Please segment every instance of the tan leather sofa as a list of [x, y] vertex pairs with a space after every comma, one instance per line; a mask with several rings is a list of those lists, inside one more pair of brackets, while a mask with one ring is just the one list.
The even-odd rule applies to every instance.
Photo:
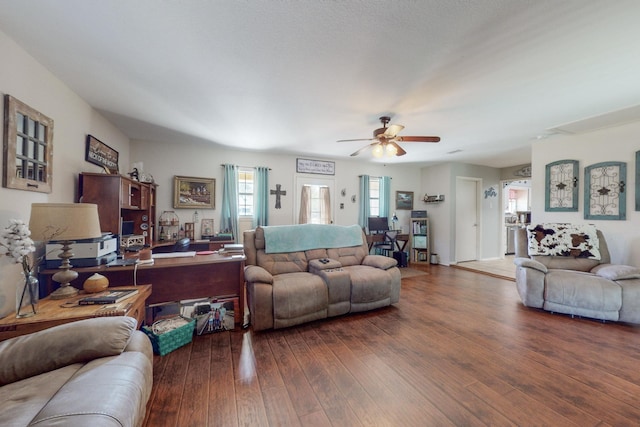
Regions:
[[525, 227], [516, 230], [516, 249], [514, 262], [516, 266], [516, 283], [519, 294], [524, 305], [530, 307], [540, 308], [548, 311], [597, 319], [636, 323], [640, 323], [640, 269], [632, 266], [611, 264], [607, 243], [601, 231], [597, 231], [599, 245], [600, 259], [577, 258], [573, 256], [539, 255], [529, 256], [527, 233]]
[[[366, 237], [362, 232], [362, 242], [356, 246], [331, 248], [315, 247], [309, 250], [284, 253], [265, 253], [265, 233], [261, 226], [256, 229], [244, 232], [244, 246], [246, 258], [245, 277], [251, 322], [254, 330], [288, 327], [306, 322], [349, 313], [370, 310], [399, 302], [401, 275], [395, 259], [379, 255], [369, 255]], [[306, 239], [305, 225], [292, 226], [299, 239]]]
[[137, 322], [134, 318], [121, 316], [90, 319], [70, 323], [0, 342], [0, 426], [63, 426], [67, 427], [106, 426], [140, 426], [143, 422], [152, 386], [153, 357], [151, 344], [147, 336], [136, 328]]

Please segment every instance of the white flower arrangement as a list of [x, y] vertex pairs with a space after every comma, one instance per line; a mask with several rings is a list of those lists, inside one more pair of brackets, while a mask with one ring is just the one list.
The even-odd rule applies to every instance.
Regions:
[[0, 245], [7, 250], [6, 255], [12, 257], [16, 263], [22, 264], [23, 270], [26, 276], [32, 272], [34, 265], [30, 263], [29, 255], [35, 251], [35, 246], [33, 241], [30, 237], [31, 233], [27, 225], [22, 220], [10, 219], [10, 225], [0, 232]]
[[[10, 219], [10, 225], [0, 232], [0, 246], [6, 248], [6, 255], [12, 257], [16, 263], [21, 263], [25, 278], [25, 282], [21, 292], [18, 291], [16, 298], [16, 317], [27, 317], [36, 314], [37, 295], [33, 288], [32, 283], [37, 284], [37, 279], [31, 275], [37, 263], [32, 263], [29, 255], [35, 251], [35, 246], [33, 241], [30, 237], [31, 233], [27, 225], [21, 220]], [[31, 312], [22, 312], [23, 306], [23, 301], [27, 302], [31, 307]], [[29, 296], [25, 299], [27, 295], [27, 290]]]

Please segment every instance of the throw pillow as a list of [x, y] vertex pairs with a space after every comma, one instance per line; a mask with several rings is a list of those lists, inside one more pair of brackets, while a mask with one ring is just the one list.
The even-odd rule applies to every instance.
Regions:
[[565, 256], [571, 256], [577, 258], [586, 258], [599, 260], [601, 258], [599, 250], [599, 240], [597, 236], [597, 231], [594, 225], [588, 224], [574, 224], [544, 223], [542, 224], [534, 224], [527, 226], [528, 252], [530, 256], [540, 255]]

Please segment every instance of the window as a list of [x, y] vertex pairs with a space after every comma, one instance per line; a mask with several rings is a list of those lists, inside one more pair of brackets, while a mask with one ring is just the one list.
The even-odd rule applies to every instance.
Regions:
[[298, 213], [297, 224], [333, 224], [333, 208], [332, 195], [335, 189], [335, 182], [333, 178], [312, 177], [304, 176], [295, 176], [295, 192], [294, 209]]
[[380, 178], [376, 177], [369, 177], [369, 200], [370, 216], [380, 216]]
[[326, 214], [327, 213], [325, 193], [329, 191], [327, 186], [317, 185], [306, 185], [309, 189], [310, 216], [308, 219], [308, 223], [315, 224], [326, 224], [330, 223], [330, 218], [328, 218]]
[[238, 173], [238, 212], [239, 216], [245, 216], [252, 217], [254, 213], [254, 172], [250, 169], [243, 169], [241, 168]]

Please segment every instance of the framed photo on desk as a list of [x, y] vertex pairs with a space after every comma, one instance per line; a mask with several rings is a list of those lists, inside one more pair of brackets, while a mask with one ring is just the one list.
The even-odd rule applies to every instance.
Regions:
[[214, 236], [214, 219], [202, 219], [201, 224], [201, 235], [203, 239], [205, 239]]

